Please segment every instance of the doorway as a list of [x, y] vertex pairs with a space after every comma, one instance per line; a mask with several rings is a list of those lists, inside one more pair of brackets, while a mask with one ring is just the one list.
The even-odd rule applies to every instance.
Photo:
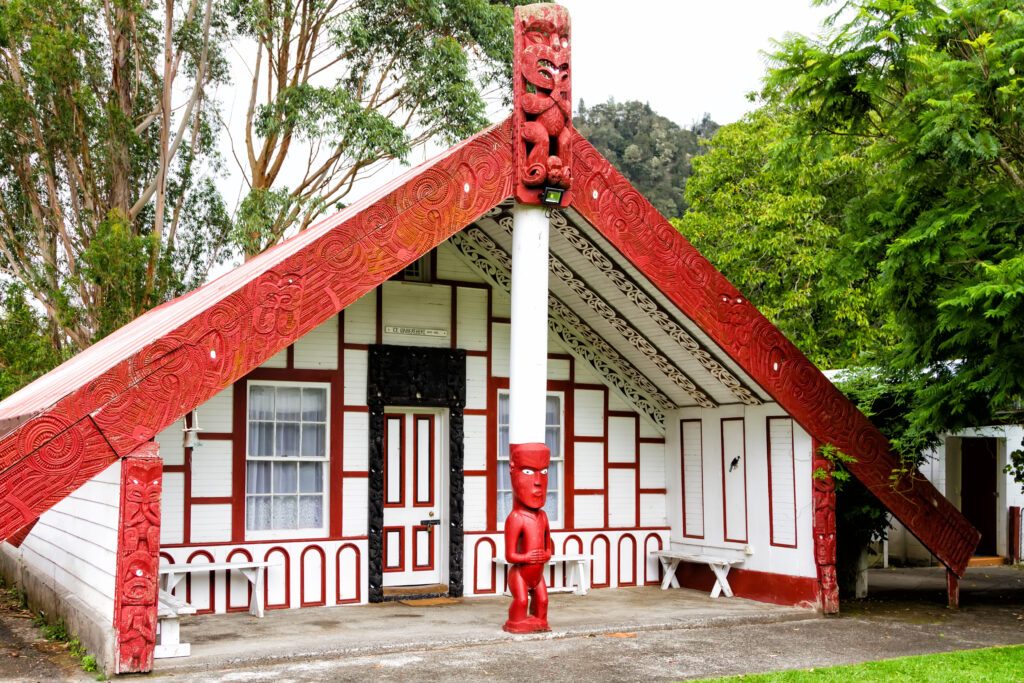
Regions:
[[981, 539], [976, 551], [977, 555], [996, 556], [997, 525], [997, 440], [993, 438], [962, 438], [961, 443], [961, 512], [981, 533]]
[[446, 530], [444, 496], [442, 490], [442, 415], [438, 410], [386, 408], [384, 424], [384, 497], [382, 565], [384, 587], [436, 586], [442, 582], [447, 563], [444, 551]]
[[[372, 345], [368, 349], [367, 403], [369, 408], [368, 531], [368, 598], [371, 603], [385, 601], [384, 587], [418, 585], [435, 572], [450, 598], [463, 596], [463, 509], [464, 411], [466, 396], [466, 351], [457, 349]], [[415, 434], [424, 446], [434, 445], [434, 507], [405, 504], [416, 499], [411, 485], [416, 476], [416, 442], [410, 440]], [[392, 473], [399, 471], [387, 490], [385, 472], [390, 455]], [[420, 499], [425, 501], [426, 489], [420, 489]], [[430, 556], [434, 561], [434, 569], [428, 569]], [[391, 527], [385, 539], [385, 526]], [[429, 452], [420, 448], [420, 456]], [[428, 436], [433, 425], [433, 437]]]

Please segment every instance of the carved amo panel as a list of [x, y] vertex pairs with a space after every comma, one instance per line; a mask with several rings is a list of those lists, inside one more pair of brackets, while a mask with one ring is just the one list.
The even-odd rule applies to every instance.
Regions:
[[337, 222], [301, 249], [288, 251], [266, 270], [176, 329], [77, 389], [41, 415], [21, 425], [0, 442], [0, 539], [7, 538], [117, 458], [132, 452], [165, 427], [315, 327], [512, 194], [511, 121], [507, 121], [481, 133], [413, 173], [408, 180], [363, 209]]
[[[570, 18], [565, 7], [550, 3], [524, 6], [515, 8], [513, 84], [514, 96], [513, 117], [514, 135], [513, 139], [516, 174], [515, 195], [518, 201], [530, 204], [540, 204], [544, 187], [569, 188], [571, 184], [571, 69]], [[562, 198], [562, 206], [567, 206], [572, 196], [567, 191]]]
[[[819, 594], [822, 611], [826, 614], [835, 614], [839, 612], [839, 594], [836, 564], [837, 560], [836, 531], [836, 496], [831, 463], [819, 454], [819, 442], [814, 441], [813, 448], [812, 472], [816, 473], [813, 480], [813, 516], [812, 525], [814, 544], [814, 555], [818, 578]], [[820, 471], [823, 476], [816, 475]]]
[[120, 517], [115, 584], [114, 624], [116, 635], [116, 669], [118, 673], [145, 672], [152, 670], [154, 648], [156, 641], [160, 522], [160, 506], [162, 487], [162, 463], [155, 443], [147, 443], [132, 454], [122, 459]]
[[981, 535], [916, 469], [892, 483], [890, 476], [896, 463], [885, 438], [778, 329], [762, 316], [629, 182], [580, 135], [573, 134], [575, 188], [573, 207], [717, 344], [811, 434], [822, 443], [830, 443], [858, 460], [849, 469], [945, 565], [961, 576]]

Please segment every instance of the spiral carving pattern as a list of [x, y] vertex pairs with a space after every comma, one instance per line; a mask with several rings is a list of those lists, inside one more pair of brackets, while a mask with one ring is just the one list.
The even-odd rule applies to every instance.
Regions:
[[511, 119], [467, 140], [413, 173], [362, 210], [328, 218], [296, 238], [303, 246], [281, 245], [264, 257], [268, 267], [196, 314], [192, 312], [172, 331], [95, 377], [82, 376], [82, 384], [43, 413], [21, 425], [0, 439], [0, 540], [8, 537], [118, 458], [131, 453], [185, 413], [198, 406], [474, 220], [513, 194]]

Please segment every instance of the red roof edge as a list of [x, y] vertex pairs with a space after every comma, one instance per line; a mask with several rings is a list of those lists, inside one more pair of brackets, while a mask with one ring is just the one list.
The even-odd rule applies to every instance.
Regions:
[[815, 440], [834, 446], [857, 459], [847, 467], [903, 525], [951, 570], [961, 577], [980, 539], [980, 534], [932, 484], [915, 469], [893, 480], [891, 474], [900, 466], [883, 434], [771, 323], [641, 195], [581, 134], [573, 135], [573, 207], [688, 316], [789, 413]]
[[[100, 362], [98, 350], [85, 350], [91, 362], [72, 361], [40, 380], [55, 383], [62, 391], [43, 410], [31, 405], [33, 416], [0, 439], [0, 540], [11, 536], [118, 458], [130, 453], [180, 418], [473, 221], [512, 195], [511, 124], [508, 120], [478, 134], [415, 169], [373, 196], [291, 239], [186, 297], [188, 312], [175, 314], [177, 301], [120, 329], [116, 338], [99, 349], [116, 355]], [[30, 388], [20, 392], [27, 404], [53, 395], [54, 387]], [[151, 332], [154, 319], [160, 321], [160, 333]], [[166, 315], [176, 316], [168, 330]]]

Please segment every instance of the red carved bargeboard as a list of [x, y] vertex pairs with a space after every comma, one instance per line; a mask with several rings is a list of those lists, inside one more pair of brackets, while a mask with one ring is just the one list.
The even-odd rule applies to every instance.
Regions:
[[894, 483], [889, 477], [898, 464], [884, 436], [843, 394], [634, 188], [587, 140], [573, 131], [574, 208], [756, 381], [813, 437], [857, 459], [847, 467], [935, 556], [961, 576], [980, 538], [980, 533], [915, 469]]
[[[517, 7], [515, 11], [514, 31], [513, 88], [514, 93], [513, 116], [513, 154], [516, 171], [515, 198], [521, 203], [540, 204], [545, 187], [568, 189], [571, 183], [571, 34], [569, 13], [564, 7], [550, 2]], [[571, 199], [570, 193], [564, 192], [560, 206], [568, 206]]]
[[[173, 330], [92, 379], [86, 379], [61, 400], [0, 439], [0, 539], [6, 539], [120, 457], [129, 454], [172, 423], [371, 290], [512, 194], [511, 121], [506, 121], [484, 131], [410, 173], [409, 178], [384, 191], [379, 198], [358, 211], [343, 212], [308, 230], [301, 250], [286, 242], [260, 257], [271, 265]], [[144, 317], [129, 325], [143, 324]]]
[[[118, 458], [135, 450], [188, 411], [192, 410], [513, 194], [526, 186], [517, 182], [512, 150], [525, 142], [508, 120], [472, 138], [415, 171], [358, 210], [343, 212], [257, 258], [264, 269], [145, 347], [76, 386], [65, 396], [0, 439], [0, 539], [8, 538]], [[895, 462], [885, 439], [868, 420], [585, 140], [571, 129], [567, 119], [557, 138], [564, 167], [572, 160], [575, 208], [708, 335], [814, 437], [858, 458], [849, 468], [930, 551], [960, 575], [981, 535], [915, 470], [893, 485], [889, 477]], [[563, 145], [566, 130], [571, 144]]]
[[156, 444], [151, 442], [144, 445], [122, 460], [121, 479], [120, 518], [115, 580], [114, 625], [116, 640], [116, 669], [118, 673], [145, 672], [152, 670], [154, 649], [156, 641], [160, 531], [160, 507], [162, 487], [162, 463]]

